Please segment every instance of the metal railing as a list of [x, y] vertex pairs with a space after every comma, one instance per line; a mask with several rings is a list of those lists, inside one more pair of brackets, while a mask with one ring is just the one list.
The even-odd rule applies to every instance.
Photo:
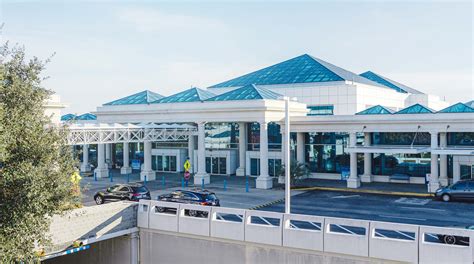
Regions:
[[262, 211], [215, 207], [142, 200], [139, 204], [138, 215], [138, 227], [218, 238], [324, 252], [415, 263], [473, 263], [474, 259], [473, 241], [474, 237], [474, 231], [466, 229], [434, 227], [372, 221], [281, 213]]

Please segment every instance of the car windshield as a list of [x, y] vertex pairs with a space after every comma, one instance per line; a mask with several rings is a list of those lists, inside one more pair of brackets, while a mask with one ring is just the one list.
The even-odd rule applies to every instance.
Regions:
[[148, 189], [144, 186], [134, 186], [132, 187], [133, 191], [133, 192], [138, 193], [143, 193], [148, 192]]
[[212, 194], [208, 194], [206, 197], [207, 200], [216, 200], [217, 198], [215, 194], [211, 193]]

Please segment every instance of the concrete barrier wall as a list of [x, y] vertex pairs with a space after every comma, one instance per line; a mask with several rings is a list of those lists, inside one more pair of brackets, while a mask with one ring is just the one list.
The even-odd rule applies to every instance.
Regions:
[[370, 222], [370, 229], [369, 254], [370, 257], [393, 260], [414, 263], [418, 262], [418, 236], [419, 226], [402, 224], [379, 222]]
[[[283, 246], [297, 248], [322, 251], [324, 250], [324, 229], [324, 217], [290, 214], [284, 214], [283, 239]], [[297, 223], [295, 222], [302, 223], [300, 227]]]
[[324, 251], [329, 252], [360, 256], [368, 257], [368, 238], [369, 222], [367, 221], [351, 219], [329, 218], [325, 218]]
[[178, 215], [180, 207], [179, 204], [166, 202], [154, 201], [150, 201], [149, 223], [148, 221], [149, 228], [175, 232], [178, 232]]
[[[183, 204], [167, 203], [144, 201], [139, 204], [148, 205], [148, 211], [138, 211], [139, 222], [141, 227], [153, 230], [169, 231], [198, 236], [219, 239], [233, 240], [237, 243], [249, 242], [279, 247], [283, 250], [290, 248], [315, 252], [323, 252], [368, 258], [415, 263], [473, 263], [474, 259], [473, 253], [474, 231], [462, 229], [432, 227], [382, 222], [280, 213]], [[155, 206], [164, 206], [176, 209], [178, 213], [165, 216], [155, 212]], [[442, 241], [437, 234], [456, 237], [458, 244], [450, 245]], [[207, 216], [189, 216], [189, 210], [199, 211]], [[460, 238], [467, 239], [467, 243], [459, 244]], [[265, 258], [262, 262], [268, 262]]]

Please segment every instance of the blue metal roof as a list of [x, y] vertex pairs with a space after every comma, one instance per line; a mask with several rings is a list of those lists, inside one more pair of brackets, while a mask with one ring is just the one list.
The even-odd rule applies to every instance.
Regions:
[[171, 103], [186, 102], [190, 102], [203, 101], [212, 97], [216, 96], [216, 94], [207, 91], [202, 89], [196, 88], [192, 88], [187, 90], [186, 90], [170, 96], [162, 98], [156, 101], [152, 102], [153, 103]]
[[436, 113], [469, 113], [474, 112], [474, 108], [471, 107], [463, 103], [458, 103], [453, 105], [439, 111]]
[[258, 87], [253, 84], [251, 84], [216, 96], [208, 99], [205, 101], [220, 101], [243, 100], [255, 100], [268, 99], [277, 100], [283, 96], [279, 94], [264, 88]]
[[472, 100], [470, 101], [465, 103], [465, 105], [470, 106], [468, 107], [474, 108], [474, 100]]
[[76, 115], [70, 113], [68, 114], [62, 115], [61, 117], [61, 121], [67, 121], [74, 120], [76, 119]]
[[398, 92], [403, 93], [422, 94], [421, 92], [402, 84], [385, 77], [375, 73], [371, 71], [367, 71], [359, 75], [361, 76], [378, 83], [382, 85], [392, 89]]
[[369, 115], [386, 114], [391, 114], [394, 112], [380, 105], [376, 105], [376, 106], [371, 107], [364, 110], [360, 112], [356, 113], [356, 115]]
[[97, 120], [96, 115], [90, 113], [86, 113], [75, 117], [76, 120]]
[[408, 107], [400, 110], [394, 114], [413, 114], [428, 113], [432, 113], [434, 112], [430, 109], [420, 104], [415, 104], [413, 105]]
[[378, 86], [386, 88], [386, 87], [365, 78], [307, 54], [305, 54], [291, 59], [233, 79], [208, 87], [211, 88], [234, 87], [239, 87], [251, 84], [260, 85], [288, 84], [297, 83], [306, 83], [323, 82], [342, 81], [346, 80]]
[[121, 105], [140, 104], [148, 104], [152, 102], [160, 99], [164, 97], [163, 96], [157, 93], [147, 90], [140, 92], [120, 99], [107, 103], [103, 104], [106, 105]]

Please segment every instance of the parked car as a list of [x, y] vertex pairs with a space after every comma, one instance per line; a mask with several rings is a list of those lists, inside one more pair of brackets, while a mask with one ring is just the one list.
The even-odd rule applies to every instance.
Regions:
[[[455, 245], [469, 245], [469, 237], [467, 237], [451, 235], [438, 234], [437, 236], [440, 241], [446, 244]], [[474, 225], [470, 225], [470, 226], [461, 227], [461, 228], [470, 230], [474, 230]], [[456, 228], [459, 228], [459, 226], [456, 226]]]
[[[177, 190], [168, 194], [160, 195], [157, 198], [158, 201], [174, 202], [178, 203], [193, 204], [208, 206], [220, 206], [220, 202], [215, 193], [211, 192], [207, 190], [196, 190], [192, 191], [184, 190]], [[188, 213], [191, 216], [202, 216], [207, 217], [207, 212], [201, 212], [194, 210], [189, 210]], [[171, 208], [157, 207], [158, 212], [163, 212], [173, 210]]]
[[150, 200], [151, 198], [150, 193], [146, 186], [139, 184], [119, 184], [111, 186], [104, 191], [100, 191], [95, 194], [94, 197], [96, 204], [102, 204], [106, 201], [116, 201], [121, 200], [138, 201], [142, 199]]
[[435, 193], [435, 198], [440, 199], [443, 201], [448, 202], [454, 200], [461, 200], [474, 199], [474, 180], [462, 180], [457, 182], [446, 187], [442, 187], [438, 189]]

